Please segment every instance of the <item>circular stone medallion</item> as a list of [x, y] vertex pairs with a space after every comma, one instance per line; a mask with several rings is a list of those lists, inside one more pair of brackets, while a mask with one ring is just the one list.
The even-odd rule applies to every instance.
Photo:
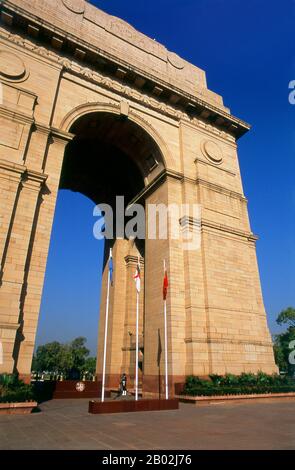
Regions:
[[78, 382], [76, 385], [76, 390], [79, 392], [83, 392], [85, 389], [85, 384], [82, 382]]
[[175, 53], [169, 51], [168, 54], [168, 60], [170, 64], [174, 67], [179, 70], [181, 70], [183, 69], [185, 64], [182, 58]]
[[212, 162], [216, 164], [221, 163], [222, 161], [222, 152], [219, 146], [214, 142], [209, 140], [204, 140], [206, 141], [203, 141], [201, 146], [203, 154]]
[[66, 8], [73, 12], [77, 14], [81, 14], [84, 13], [85, 9], [85, 1], [83, 0], [62, 0], [62, 2]]
[[14, 79], [16, 80], [21, 78], [25, 75], [26, 69], [23, 61], [16, 55], [7, 51], [0, 50], [0, 75], [6, 78], [10, 79]]

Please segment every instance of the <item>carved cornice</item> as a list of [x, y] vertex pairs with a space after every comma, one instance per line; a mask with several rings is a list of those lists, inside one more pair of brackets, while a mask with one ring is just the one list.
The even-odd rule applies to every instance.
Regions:
[[[201, 129], [206, 130], [228, 141], [232, 142], [236, 139], [228, 132], [220, 130], [216, 127], [183, 111], [143, 93], [134, 87], [123, 84], [120, 80], [103, 75], [92, 68], [79, 65], [78, 63], [62, 56], [46, 48], [24, 38], [17, 34], [11, 33], [4, 28], [0, 28], [0, 36], [8, 41], [18, 45], [62, 66], [64, 72], [67, 71], [99, 86], [108, 89], [158, 112], [178, 121], [182, 120], [188, 122]], [[215, 107], [196, 97], [183, 92], [179, 90], [182, 95], [189, 100], [191, 104], [203, 109], [207, 109], [221, 117], [226, 121], [231, 123], [236, 130], [240, 125], [245, 131], [249, 129], [249, 125], [220, 109]]]
[[196, 184], [204, 186], [210, 189], [219, 193], [221, 193], [233, 198], [239, 199], [241, 201], [245, 203], [247, 203], [247, 199], [243, 196], [243, 194], [237, 192], [229, 189], [223, 186], [208, 181], [198, 177], [195, 181]]
[[74, 138], [74, 134], [58, 129], [54, 128], [50, 128], [50, 135], [55, 138], [63, 142], [69, 142]]
[[37, 185], [39, 187], [43, 185], [47, 181], [48, 175], [44, 173], [29, 169], [27, 166], [19, 164], [6, 160], [0, 159], [0, 170], [4, 170], [11, 173], [12, 175], [17, 176], [20, 181], [24, 184], [28, 183], [33, 183], [33, 185]]
[[235, 176], [236, 174], [236, 173], [232, 171], [222, 167], [223, 166], [217, 165], [215, 164], [208, 161], [209, 160], [205, 161], [205, 160], [198, 157], [194, 160], [194, 162], [195, 164], [199, 162], [205, 164], [206, 166], [210, 166], [217, 169], [229, 174], [232, 176]]
[[[136, 265], [138, 261], [138, 257], [134, 255], [128, 255], [124, 257], [127, 266], [128, 265]], [[140, 265], [144, 266], [144, 258], [140, 257]]]
[[21, 124], [27, 125], [32, 125], [34, 122], [34, 118], [21, 112], [18, 112], [16, 107], [12, 109], [5, 106], [0, 106], [0, 115], [13, 121], [15, 121]]
[[185, 215], [179, 219], [180, 226], [183, 228], [187, 228], [198, 229], [201, 227], [201, 218], [197, 218]]
[[242, 230], [229, 226], [222, 224], [215, 223], [211, 221], [204, 219], [202, 219], [202, 224], [201, 222], [202, 229], [212, 229], [220, 231], [227, 233], [244, 238], [245, 238], [249, 241], [253, 242], [257, 241], [258, 237], [251, 232]]
[[0, 325], [0, 329], [11, 330], [15, 331], [19, 329], [20, 323], [2, 323], [1, 321]]
[[40, 185], [43, 185], [46, 181], [48, 177], [48, 175], [43, 173], [28, 169], [27, 168], [24, 174], [25, 178], [29, 181], [37, 183]]
[[48, 126], [45, 125], [37, 122], [34, 122], [34, 129], [38, 132], [45, 135], [46, 136], [51, 136], [58, 140], [62, 141], [63, 142], [67, 142], [71, 141], [74, 137], [74, 134], [67, 132], [63, 130]]
[[12, 162], [6, 160], [0, 159], [0, 169], [2, 169], [16, 174], [21, 175], [26, 171], [26, 166]]
[[239, 345], [257, 346], [272, 347], [272, 342], [263, 341], [243, 340], [238, 340], [240, 339], [235, 340], [228, 338], [212, 338], [214, 337], [206, 338], [195, 338], [189, 337], [191, 338], [186, 338], [184, 339], [185, 343], [207, 343], [211, 344], [222, 343]]

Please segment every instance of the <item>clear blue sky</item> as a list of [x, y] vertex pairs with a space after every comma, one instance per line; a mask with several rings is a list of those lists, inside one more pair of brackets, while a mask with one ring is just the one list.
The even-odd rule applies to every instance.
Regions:
[[[239, 141], [239, 157], [245, 194], [249, 201], [249, 208], [252, 230], [260, 236], [257, 248], [264, 298], [271, 332], [280, 331], [275, 322], [276, 315], [283, 308], [289, 305], [295, 306], [295, 250], [294, 246], [295, 212], [295, 107], [288, 103], [288, 83], [295, 78], [295, 44], [294, 40], [295, 2], [291, 0], [278, 1], [272, 0], [147, 0], [106, 0], [90, 2], [111, 14], [124, 19], [141, 31], [206, 71], [209, 88], [223, 96], [225, 103], [234, 114], [252, 124], [252, 130]], [[93, 203], [81, 195], [60, 190], [53, 230], [38, 332], [38, 344], [51, 340], [69, 340], [78, 335], [86, 335], [91, 352], [95, 353], [98, 319], [100, 280], [102, 261], [102, 244], [92, 237], [93, 218], [92, 213]]]

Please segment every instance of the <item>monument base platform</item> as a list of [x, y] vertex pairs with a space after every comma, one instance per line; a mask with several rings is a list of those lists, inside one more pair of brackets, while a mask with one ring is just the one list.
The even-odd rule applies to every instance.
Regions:
[[141, 399], [137, 401], [133, 400], [123, 401], [114, 401], [114, 400], [102, 402], [91, 400], [89, 403], [89, 413], [94, 414], [121, 413], [128, 412], [151, 411], [174, 410], [179, 408], [179, 400], [174, 398], [166, 400], [152, 399]]

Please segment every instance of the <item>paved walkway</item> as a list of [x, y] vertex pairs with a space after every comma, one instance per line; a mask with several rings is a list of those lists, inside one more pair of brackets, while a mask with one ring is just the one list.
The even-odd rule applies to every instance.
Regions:
[[0, 415], [0, 449], [127, 449], [271, 449], [295, 449], [295, 402], [212, 405], [199, 407], [188, 404], [181, 404], [178, 411], [147, 412], [104, 415], [89, 415], [87, 411], [88, 407], [88, 400], [53, 400], [40, 405], [41, 412], [28, 415]]

